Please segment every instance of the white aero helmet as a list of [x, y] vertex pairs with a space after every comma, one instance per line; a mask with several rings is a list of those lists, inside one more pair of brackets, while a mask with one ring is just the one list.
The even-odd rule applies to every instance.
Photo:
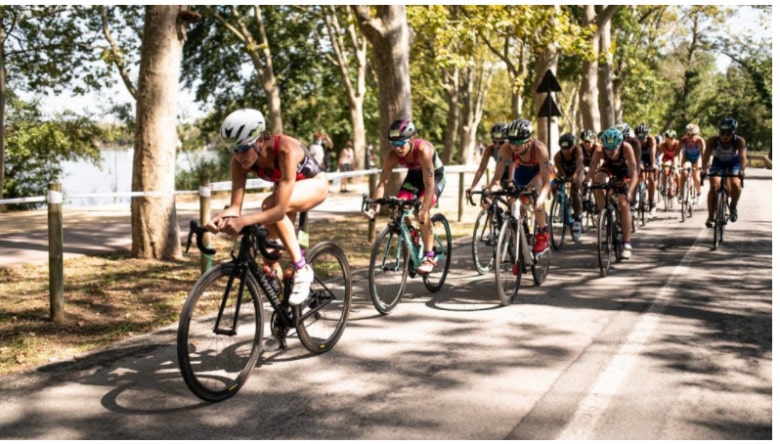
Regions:
[[254, 143], [266, 129], [266, 122], [262, 113], [258, 110], [245, 108], [237, 110], [228, 115], [222, 123], [220, 133], [223, 140], [235, 142], [236, 146], [244, 145]]

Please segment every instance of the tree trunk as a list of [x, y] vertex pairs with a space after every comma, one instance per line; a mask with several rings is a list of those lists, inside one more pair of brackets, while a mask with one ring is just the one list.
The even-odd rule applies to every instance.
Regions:
[[[600, 131], [600, 117], [597, 94], [598, 88], [598, 56], [599, 34], [595, 33], [591, 41], [591, 46], [592, 50], [589, 58], [585, 59], [582, 64], [582, 75], [579, 98], [582, 121], [581, 120], [582, 129], [590, 129], [596, 132]], [[595, 9], [593, 5], [584, 5], [583, 11], [582, 23], [583, 27], [591, 25], [595, 23], [596, 17]]]
[[137, 258], [173, 259], [181, 257], [181, 250], [175, 204], [175, 164], [177, 141], [176, 101], [184, 35], [178, 28], [177, 17], [181, 7], [152, 5], [146, 7], [138, 85], [136, 141], [134, 155], [132, 188], [133, 192], [157, 192], [159, 195], [136, 197], [132, 198], [131, 211], [133, 244], [132, 256]]
[[[5, 130], [5, 120], [6, 98], [6, 70], [5, 45], [0, 43], [0, 199], [4, 197], [5, 174], [6, 145]], [[6, 36], [2, 27], [0, 27], [0, 42], [5, 42]], [[3, 20], [3, 9], [0, 7], [0, 20]], [[4, 205], [0, 205], [0, 211], [4, 210]]]
[[447, 118], [447, 125], [444, 136], [444, 149], [440, 156], [444, 164], [450, 164], [452, 160], [457, 140], [459, 125], [461, 118], [461, 108], [459, 98], [460, 81], [459, 70], [456, 68], [446, 68], [442, 70], [445, 81], [444, 88], [448, 111]]
[[[393, 120], [401, 118], [412, 118], [411, 88], [409, 73], [409, 61], [410, 33], [403, 5], [393, 5], [375, 6], [376, 16], [372, 18], [369, 6], [361, 5], [352, 6], [352, 10], [358, 18], [359, 26], [373, 48], [373, 55], [376, 69], [379, 94], [380, 128], [380, 151], [382, 159], [391, 148], [387, 136], [389, 127]], [[393, 180], [389, 188], [397, 189], [401, 182]]]
[[621, 5], [612, 5], [603, 9], [597, 16], [599, 47], [598, 84], [599, 98], [598, 98], [601, 123], [601, 130], [609, 128], [615, 125], [615, 109], [613, 89], [612, 69], [613, 57], [611, 51], [611, 18]]
[[[557, 143], [559, 130], [558, 127], [558, 117], [539, 117], [537, 120], [537, 137], [548, 145], [549, 157], [551, 160], [558, 149]], [[535, 63], [535, 78], [533, 90], [535, 92], [541, 83], [547, 70], [556, 73], [558, 64], [558, 51], [553, 44], [547, 46], [544, 52], [537, 57]], [[535, 93], [534, 97], [534, 110], [538, 113], [548, 95], [545, 91], [544, 93]], [[555, 93], [551, 93], [552, 98], [560, 110], [561, 104]]]

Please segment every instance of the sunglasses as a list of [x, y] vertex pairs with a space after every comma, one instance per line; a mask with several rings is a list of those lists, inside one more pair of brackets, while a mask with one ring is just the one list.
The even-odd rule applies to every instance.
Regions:
[[240, 145], [233, 148], [233, 153], [240, 154], [242, 154], [246, 152], [250, 149], [252, 145], [250, 144], [242, 144], [244, 145]]
[[521, 146], [527, 143], [530, 139], [510, 139], [510, 143], [515, 146]]
[[735, 133], [734, 132], [733, 130], [724, 129], [720, 129], [719, 134], [722, 136], [731, 136]]
[[394, 140], [396, 141], [391, 141], [392, 146], [396, 147], [394, 148], [399, 148], [403, 147], [406, 143], [406, 141], [404, 140]]

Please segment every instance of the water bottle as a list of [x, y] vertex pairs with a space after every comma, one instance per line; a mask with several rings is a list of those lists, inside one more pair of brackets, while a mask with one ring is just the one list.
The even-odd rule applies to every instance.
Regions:
[[276, 295], [279, 295], [281, 292], [281, 284], [277, 276], [277, 272], [274, 268], [264, 264], [263, 268], [263, 272], [268, 279], [272, 288]]

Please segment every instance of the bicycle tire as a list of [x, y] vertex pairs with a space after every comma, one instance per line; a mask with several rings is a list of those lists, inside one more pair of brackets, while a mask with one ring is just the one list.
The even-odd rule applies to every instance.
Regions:
[[314, 279], [311, 285], [310, 295], [305, 303], [293, 308], [296, 321], [296, 329], [299, 339], [306, 349], [315, 354], [327, 352], [334, 347], [342, 335], [347, 325], [352, 299], [352, 286], [351, 271], [345, 254], [341, 248], [333, 242], [328, 241], [318, 243], [306, 253], [307, 260], [314, 272]]
[[601, 276], [607, 276], [609, 272], [614, 237], [612, 232], [613, 228], [613, 223], [611, 215], [608, 209], [604, 208], [599, 212], [597, 239], [598, 258], [600, 271]]
[[557, 250], [563, 246], [567, 227], [565, 199], [562, 194], [564, 190], [559, 190], [556, 196], [553, 200], [549, 216], [549, 226], [551, 239], [553, 248]]
[[[187, 387], [198, 397], [209, 402], [218, 402], [234, 396], [245, 383], [256, 366], [262, 349], [263, 325], [263, 312], [260, 297], [262, 292], [254, 276], [247, 272], [242, 286], [239, 266], [232, 263], [224, 263], [210, 269], [199, 278], [193, 287], [182, 310], [177, 333], [177, 355], [179, 367]], [[218, 324], [220, 328], [229, 329], [232, 321], [237, 320], [240, 325], [235, 325], [235, 334], [216, 332], [217, 316], [223, 296], [227, 296], [222, 318]], [[239, 316], [235, 317], [235, 301], [241, 300]]]
[[487, 274], [491, 270], [493, 265], [496, 238], [495, 234], [495, 230], [492, 225], [492, 214], [486, 210], [482, 209], [478, 214], [476, 219], [471, 243], [473, 263], [477, 272], [481, 275]]
[[640, 223], [642, 227], [646, 226], [648, 221], [649, 205], [649, 191], [645, 182], [646, 181], [642, 181], [640, 185], [641, 187], [641, 194], [640, 217]]
[[723, 230], [725, 222], [725, 206], [724, 204], [725, 194], [719, 191], [717, 197], [715, 213], [715, 219], [713, 229], [713, 250], [717, 250], [719, 245], [722, 241], [723, 237]]
[[446, 280], [449, 270], [451, 262], [452, 242], [451, 230], [447, 219], [443, 214], [437, 213], [431, 217], [431, 221], [433, 230], [433, 246], [436, 256], [437, 264], [431, 272], [422, 276], [424, 284], [430, 293], [434, 293], [439, 291], [443, 286]]
[[689, 182], [691, 179], [690, 172], [687, 178], [681, 191], [682, 192], [681, 209], [681, 221], [685, 223], [688, 201], [690, 199], [689, 190]]
[[380, 233], [373, 246], [369, 262], [369, 270], [368, 277], [369, 291], [372, 302], [378, 312], [384, 315], [389, 314], [399, 302], [404, 291], [409, 273], [408, 266], [410, 252], [400, 236], [400, 229], [388, 224]]
[[514, 249], [516, 240], [518, 235], [517, 224], [515, 220], [506, 220], [502, 226], [499, 235], [496, 251], [496, 256], [494, 264], [495, 280], [499, 299], [502, 305], [509, 305], [512, 301], [519, 291], [523, 269], [522, 256], [516, 257]]

